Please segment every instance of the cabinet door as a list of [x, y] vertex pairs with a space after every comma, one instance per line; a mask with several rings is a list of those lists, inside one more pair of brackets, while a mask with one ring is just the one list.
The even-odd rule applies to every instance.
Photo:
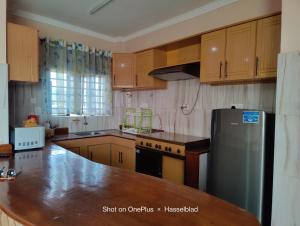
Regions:
[[133, 88], [135, 85], [135, 56], [134, 54], [126, 53], [114, 53], [113, 56], [113, 88]]
[[202, 35], [201, 44], [201, 66], [200, 81], [205, 83], [206, 82], [217, 82], [222, 80], [223, 73], [224, 69], [225, 57], [226, 32], [226, 29], [221, 30]]
[[234, 81], [238, 80], [242, 80], [253, 79], [255, 74], [255, 60], [256, 38], [256, 21], [251, 22], [231, 27], [226, 30], [226, 49], [225, 74], [225, 79]]
[[80, 149], [81, 149], [80, 144], [77, 143], [69, 140], [65, 141], [60, 141], [56, 142], [56, 144], [73, 152], [79, 155], [81, 154]]
[[257, 62], [257, 70], [256, 75], [260, 78], [269, 78], [276, 77], [277, 71], [277, 56], [280, 51], [280, 47], [281, 25], [281, 15], [265, 18], [258, 21], [257, 36], [257, 46], [256, 50]]
[[182, 160], [166, 156], [163, 156], [163, 167], [162, 165], [163, 170], [162, 175], [163, 173], [163, 178], [171, 181], [178, 184], [184, 184], [184, 160]]
[[110, 144], [100, 144], [96, 145], [89, 145], [88, 148], [89, 155], [91, 160], [95, 162], [107, 165], [110, 165], [111, 163], [111, 157], [110, 148]]
[[80, 147], [68, 147], [67, 149], [71, 151], [76, 154], [80, 155]]
[[146, 51], [138, 53], [137, 52], [136, 59], [136, 82], [137, 88], [154, 89], [162, 89], [166, 88], [166, 81], [154, 78], [148, 75], [151, 71], [155, 68], [161, 67], [166, 65], [166, 56], [165, 52], [160, 50], [153, 49], [151, 50]]
[[187, 39], [178, 42], [167, 45], [166, 50], [167, 65], [169, 66], [182, 64], [194, 62], [198, 62], [200, 61], [201, 47], [201, 41], [199, 37], [195, 37]]
[[127, 169], [134, 171], [135, 169], [135, 150], [130, 148], [114, 144], [111, 144], [111, 165], [117, 167]]
[[118, 148], [119, 146], [112, 144], [111, 145], [111, 166], [112, 166], [116, 167], [121, 168], [121, 153], [119, 149]]
[[7, 50], [9, 69], [9, 79], [14, 81], [37, 82], [39, 81], [39, 57], [38, 55], [39, 51], [39, 47], [38, 30], [28, 27], [11, 23], [8, 23], [7, 28]]

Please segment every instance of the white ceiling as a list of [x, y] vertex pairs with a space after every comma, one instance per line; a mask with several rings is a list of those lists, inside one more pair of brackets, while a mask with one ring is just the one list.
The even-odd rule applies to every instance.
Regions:
[[83, 31], [87, 30], [102, 35], [105, 39], [114, 38], [127, 37], [139, 33], [144, 30], [148, 30], [152, 28], [159, 28], [161, 24], [170, 24], [173, 20], [178, 22], [186, 19], [189, 13], [201, 9], [206, 9], [204, 11], [210, 10], [235, 1], [233, 0], [114, 0], [93, 15], [89, 15], [89, 10], [99, 0], [15, 0], [10, 0], [9, 9], [17, 15], [27, 17], [45, 22], [56, 22], [61, 25], [69, 25], [74, 28], [74, 26], [83, 28]]

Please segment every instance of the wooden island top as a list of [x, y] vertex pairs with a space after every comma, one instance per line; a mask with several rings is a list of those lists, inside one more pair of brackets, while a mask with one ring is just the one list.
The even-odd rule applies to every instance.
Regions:
[[[198, 190], [186, 186], [174, 184], [165, 180], [117, 168], [95, 163], [58, 146], [50, 144], [42, 150], [18, 153], [11, 159], [0, 159], [0, 167], [15, 168], [19, 174], [15, 181], [0, 181], [0, 207], [2, 211], [22, 225], [57, 226], [96, 226], [100, 225], [111, 226], [119, 225], [130, 226], [170, 225], [175, 226], [192, 225], [203, 226], [259, 226], [258, 222], [253, 215], [235, 206]], [[191, 212], [182, 213], [164, 212], [166, 207], [175, 208], [194, 208], [195, 213]], [[117, 212], [106, 213], [108, 206], [112, 212], [117, 208]], [[118, 212], [118, 208], [123, 208], [123, 212]]]

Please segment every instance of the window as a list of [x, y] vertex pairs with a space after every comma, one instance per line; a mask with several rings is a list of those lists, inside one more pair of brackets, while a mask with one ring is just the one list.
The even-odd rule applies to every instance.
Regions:
[[94, 48], [90, 48], [80, 43], [68, 43], [63, 40], [57, 40], [43, 39], [41, 42], [41, 75], [43, 94], [43, 112], [46, 114], [62, 116], [79, 115], [112, 115], [112, 101], [111, 78], [111, 52], [104, 50], [98, 50]]
[[107, 80], [107, 76], [103, 75], [99, 75], [80, 77], [76, 78], [76, 76], [69, 75], [65, 73], [58, 73], [52, 70], [50, 74], [51, 94], [51, 115], [69, 115], [73, 114], [82, 115], [111, 115], [111, 110], [108, 105], [106, 90], [106, 85], [110, 85]]

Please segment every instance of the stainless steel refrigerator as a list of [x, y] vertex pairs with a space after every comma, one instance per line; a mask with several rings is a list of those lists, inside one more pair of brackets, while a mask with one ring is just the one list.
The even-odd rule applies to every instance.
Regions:
[[207, 192], [247, 210], [255, 215], [260, 222], [264, 226], [270, 225], [271, 218], [273, 169], [274, 137], [274, 129], [275, 119], [274, 114], [269, 114], [263, 111], [238, 109], [218, 109], [212, 111], [211, 138], [211, 144], [208, 159]]

